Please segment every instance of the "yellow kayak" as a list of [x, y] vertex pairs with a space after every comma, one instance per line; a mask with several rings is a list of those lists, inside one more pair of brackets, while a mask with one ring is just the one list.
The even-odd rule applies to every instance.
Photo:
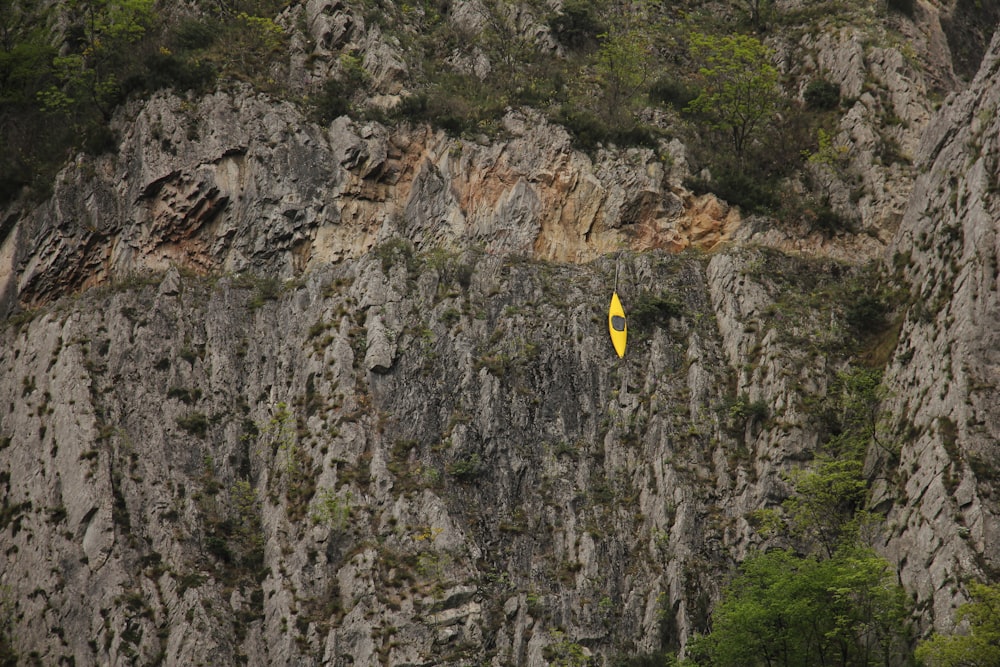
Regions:
[[608, 317], [610, 334], [615, 350], [620, 358], [624, 356], [626, 345], [627, 329], [624, 309], [616, 292], [614, 292], [611, 300]]

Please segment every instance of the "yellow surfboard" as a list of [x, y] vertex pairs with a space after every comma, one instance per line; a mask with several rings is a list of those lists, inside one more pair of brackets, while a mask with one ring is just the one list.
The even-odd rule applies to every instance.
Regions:
[[608, 317], [610, 334], [615, 350], [620, 358], [624, 356], [626, 346], [627, 328], [624, 310], [616, 291], [614, 292], [611, 300]]

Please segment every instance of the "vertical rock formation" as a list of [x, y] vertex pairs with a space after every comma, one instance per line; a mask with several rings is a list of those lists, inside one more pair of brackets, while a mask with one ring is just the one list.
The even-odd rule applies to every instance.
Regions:
[[[0, 600], [11, 612], [7, 638], [16, 654], [48, 664], [539, 664], [570, 656], [592, 656], [599, 664], [679, 648], [706, 623], [726, 574], [763, 540], [752, 524], [755, 510], [777, 507], [789, 492], [786, 473], [807, 463], [826, 434], [816, 412], [860, 345], [848, 313], [852, 298], [873, 288], [869, 273], [819, 252], [795, 256], [774, 232], [741, 226], [738, 212], [712, 197], [691, 197], [651, 149], [574, 151], [567, 134], [532, 111], [510, 111], [496, 140], [459, 140], [425, 127], [337, 119], [321, 127], [290, 105], [238, 88], [190, 100], [162, 92], [118, 115], [121, 144], [116, 155], [78, 158], [59, 175], [50, 199], [0, 215], [0, 406]], [[872, 447], [868, 463], [889, 528], [878, 544], [937, 628], [946, 627], [962, 577], [996, 573], [997, 322], [998, 48], [995, 41], [975, 81], [929, 122], [919, 79], [893, 49], [857, 53], [887, 81], [887, 101], [860, 87], [857, 115], [885, 103], [915, 125], [892, 130], [907, 148], [927, 123], [911, 182], [902, 166], [873, 170], [862, 212], [876, 240], [841, 244], [841, 255], [869, 256], [892, 238], [885, 266], [910, 290], [904, 318], [878, 341], [891, 351], [881, 429], [887, 448]], [[330, 3], [308, 2], [303, 11], [317, 49], [330, 51], [373, 34]], [[629, 353], [619, 362], [607, 339], [605, 307], [616, 276], [630, 319]], [[398, 94], [391, 44], [377, 69], [383, 95]], [[862, 141], [869, 120], [842, 127], [865, 154], [879, 143]], [[831, 73], [843, 62], [815, 62]]]
[[955, 583], [969, 577], [996, 576], [998, 540], [995, 464], [1000, 433], [995, 415], [998, 398], [997, 327], [1000, 304], [997, 298], [997, 222], [1000, 216], [996, 195], [1000, 182], [997, 106], [1000, 101], [999, 42], [995, 39], [980, 71], [968, 90], [953, 97], [927, 132], [917, 161], [921, 172], [888, 259], [910, 287], [910, 303], [888, 375], [894, 394], [894, 436], [902, 445], [895, 488], [884, 486], [881, 501], [892, 508], [888, 516], [892, 532], [885, 549], [899, 565], [902, 580], [924, 600], [933, 601], [932, 612], [939, 625], [946, 623], [958, 601]]

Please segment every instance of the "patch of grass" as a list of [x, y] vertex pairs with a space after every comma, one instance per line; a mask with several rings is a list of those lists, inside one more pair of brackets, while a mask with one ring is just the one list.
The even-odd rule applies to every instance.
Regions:
[[250, 310], [255, 310], [262, 307], [269, 301], [274, 301], [278, 299], [282, 290], [282, 283], [277, 277], [264, 277], [254, 280], [254, 292], [248, 301], [247, 306]]

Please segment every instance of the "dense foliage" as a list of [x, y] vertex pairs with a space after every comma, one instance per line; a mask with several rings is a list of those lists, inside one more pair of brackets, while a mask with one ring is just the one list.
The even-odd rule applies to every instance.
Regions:
[[863, 508], [867, 489], [858, 458], [821, 458], [814, 466], [791, 476], [795, 490], [780, 513], [761, 512], [757, 518], [758, 529], [773, 539], [789, 541], [798, 548], [780, 548], [755, 554], [744, 561], [712, 613], [712, 631], [689, 644], [687, 664], [717, 667], [794, 666], [834, 666], [903, 665], [912, 662], [909, 620], [912, 607], [890, 564], [865, 545], [864, 529], [873, 519]]
[[44, 197], [55, 173], [75, 150], [99, 154], [116, 145], [108, 123], [114, 110], [131, 96], [146, 95], [165, 86], [181, 91], [208, 91], [222, 79], [247, 81], [266, 89], [272, 58], [282, 49], [285, 34], [272, 18], [285, 3], [278, 0], [235, 0], [197, 3], [201, 13], [172, 15], [153, 0], [74, 0], [58, 3], [43, 3], [36, 0], [0, 0], [0, 15], [4, 16], [0, 44], [0, 203], [15, 197], [27, 186]]
[[[399, 46], [406, 59], [407, 79], [400, 102], [387, 108], [371, 106], [372, 66], [354, 42], [335, 47], [330, 76], [292, 84], [288, 73], [292, 32], [306, 28], [296, 23], [303, 3], [284, 0], [197, 0], [182, 7], [150, 0], [77, 0], [55, 4], [29, 0], [0, 0], [4, 23], [0, 44], [0, 201], [10, 200], [27, 186], [43, 197], [56, 172], [75, 151], [101, 153], [116, 145], [108, 121], [115, 108], [128, 99], [167, 87], [196, 94], [236, 81], [307, 106], [313, 120], [325, 123], [340, 115], [367, 116], [384, 122], [425, 121], [456, 135], [482, 136], [500, 132], [499, 118], [512, 106], [529, 105], [568, 129], [578, 146], [589, 151], [608, 145], [644, 145], [660, 150], [664, 139], [681, 135], [695, 171], [711, 175], [688, 183], [696, 191], [712, 191], [749, 211], [774, 212], [787, 207], [780, 184], [815, 146], [816, 129], [836, 116], [838, 99], [831, 88], [810, 88], [807, 106], [794, 101], [794, 82], [779, 81], [770, 52], [755, 34], [784, 19], [769, 0], [734, 0], [722, 17], [700, 0], [687, 0], [676, 7], [648, 1], [572, 0], [555, 5], [537, 0], [490, 0], [464, 5], [433, 0], [404, 3], [393, 0], [355, 0], [341, 8], [359, 18], [355, 25], [374, 27]], [[840, 227], [835, 215], [817, 217], [833, 231]]]
[[691, 653], [696, 663], [727, 667], [750, 667], [769, 665], [830, 666], [903, 664], [907, 649], [906, 641], [907, 599], [888, 563], [866, 548], [843, 549], [831, 558], [802, 557], [788, 550], [776, 550], [751, 557], [742, 565], [740, 573], [727, 588], [723, 600], [714, 611], [712, 633], [692, 643]]
[[701, 92], [686, 108], [707, 115], [713, 127], [729, 134], [737, 161], [742, 161], [749, 142], [761, 125], [767, 123], [777, 110], [776, 95], [778, 91], [778, 71], [771, 62], [772, 54], [758, 39], [747, 35], [716, 36], [693, 33], [690, 37], [691, 53], [702, 63], [698, 70]]
[[786, 475], [793, 492], [778, 508], [755, 511], [750, 520], [768, 547], [749, 556], [737, 569], [712, 613], [710, 632], [689, 642], [683, 664], [702, 667], [826, 666], [913, 665], [912, 603], [899, 583], [894, 568], [871, 548], [868, 538], [882, 518], [868, 510], [869, 483], [863, 463], [871, 446], [893, 449], [882, 431], [884, 392], [880, 370], [857, 366], [838, 373], [825, 397], [806, 407], [816, 416], [823, 439], [814, 461]]
[[956, 623], [968, 623], [968, 632], [957, 632], [953, 634], [935, 634], [917, 648], [916, 656], [928, 667], [984, 667], [1000, 664], [1000, 585], [986, 585], [973, 582], [968, 587], [972, 600], [958, 609], [955, 619]]

